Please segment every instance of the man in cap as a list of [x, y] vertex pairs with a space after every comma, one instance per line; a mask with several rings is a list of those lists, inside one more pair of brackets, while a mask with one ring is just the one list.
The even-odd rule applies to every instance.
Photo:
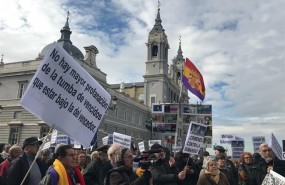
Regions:
[[29, 169], [31, 166], [31, 169], [24, 182], [23, 185], [34, 185], [39, 184], [42, 178], [45, 174], [47, 170], [44, 164], [38, 158], [32, 167], [31, 165], [35, 159], [37, 153], [41, 144], [42, 144], [42, 141], [40, 141], [35, 137], [30, 137], [24, 140], [22, 148], [24, 152], [21, 156], [11, 162], [11, 165], [8, 170], [7, 183], [7, 184], [12, 185], [17, 185], [21, 184], [21, 183]]
[[224, 147], [223, 146], [215, 145], [214, 147], [215, 155], [219, 154], [223, 154], [226, 158], [226, 166], [231, 169], [232, 175], [233, 175], [234, 183], [233, 185], [237, 185], [238, 183], [238, 172], [233, 162], [227, 158], [226, 151]]
[[104, 180], [106, 175], [108, 171], [112, 169], [112, 166], [109, 160], [108, 161], [108, 156], [107, 152], [110, 146], [108, 145], [102, 145], [95, 150], [98, 151], [98, 158], [97, 158], [86, 167], [83, 172], [83, 175], [86, 185], [104, 185]]
[[165, 159], [165, 153], [162, 146], [160, 144], [156, 143], [151, 146], [151, 151], [154, 152], [156, 159], [162, 162], [157, 162], [157, 164], [150, 167], [150, 170], [152, 174], [153, 178], [154, 184], [159, 185], [176, 185], [180, 183], [181, 181], [185, 179], [186, 172], [184, 171], [179, 172], [178, 168], [174, 165], [175, 161], [173, 157], [170, 157], [168, 161], [166, 160]]

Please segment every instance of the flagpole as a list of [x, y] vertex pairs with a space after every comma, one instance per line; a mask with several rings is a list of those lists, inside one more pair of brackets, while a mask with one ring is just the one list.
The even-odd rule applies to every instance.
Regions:
[[[178, 101], [177, 117], [176, 127], [175, 138], [175, 142], [174, 147], [175, 145], [175, 151], [176, 151], [177, 147], [178, 133], [179, 127], [180, 129], [181, 110], [181, 105], [182, 89], [183, 85], [182, 84], [182, 78], [183, 74], [184, 62], [183, 62], [180, 75], [180, 79], [179, 83], [180, 87], [180, 91]], [[175, 155], [176, 152], [175, 152], [174, 152]]]

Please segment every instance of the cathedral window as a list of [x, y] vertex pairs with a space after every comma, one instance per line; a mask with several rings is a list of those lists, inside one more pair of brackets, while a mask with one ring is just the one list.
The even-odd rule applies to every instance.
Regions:
[[158, 52], [158, 46], [157, 45], [153, 45], [152, 48], [152, 56], [157, 56]]

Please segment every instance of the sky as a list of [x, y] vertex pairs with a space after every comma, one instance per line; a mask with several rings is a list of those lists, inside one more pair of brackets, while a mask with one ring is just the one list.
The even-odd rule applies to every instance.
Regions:
[[[213, 143], [219, 144], [220, 134], [234, 134], [245, 139], [246, 145], [245, 151], [253, 151], [251, 136], [265, 136], [267, 143], [272, 132], [282, 144], [281, 140], [285, 139], [284, 133], [285, 127], [285, 100], [284, 96], [285, 84], [285, 77], [283, 73], [285, 68], [285, 26], [284, 22], [285, 12], [285, 0], [268, 1], [262, 0], [242, 0], [238, 1], [220, 0], [176, 0], [160, 0], [160, 14], [170, 47], [168, 64], [176, 56], [179, 44], [179, 36], [181, 36], [181, 44], [184, 58], [188, 57], [202, 73], [206, 88], [206, 97], [203, 104], [213, 104]], [[47, 1], [41, 0], [34, 1], [30, 0], [21, 1], [16, 0], [0, 1], [0, 55], [4, 54], [3, 59], [4, 63], [18, 62], [35, 59], [42, 49], [48, 44], [58, 40], [60, 36], [60, 29], [64, 26], [68, 10], [70, 14], [69, 24], [72, 31], [71, 41], [85, 54], [83, 47], [93, 45], [98, 48], [97, 67], [107, 74], [107, 82], [111, 84], [125, 82], [138, 82], [143, 81], [147, 51], [146, 45], [148, 34], [154, 25], [157, 12], [158, 1], [152, 0], [52, 0]], [[191, 103], [195, 103], [199, 100], [193, 95], [189, 93]], [[222, 145], [230, 151], [230, 146]]]

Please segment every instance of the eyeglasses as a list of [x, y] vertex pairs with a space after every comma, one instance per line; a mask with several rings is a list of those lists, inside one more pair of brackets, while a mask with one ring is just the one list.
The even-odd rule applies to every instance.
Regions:
[[244, 157], [244, 159], [252, 159], [252, 157]]

